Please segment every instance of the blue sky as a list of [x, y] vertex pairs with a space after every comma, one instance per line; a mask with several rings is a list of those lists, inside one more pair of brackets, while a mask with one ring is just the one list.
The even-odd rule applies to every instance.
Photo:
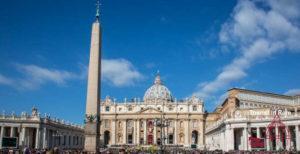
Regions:
[[[211, 112], [223, 98], [227, 90], [234, 87], [292, 95], [300, 92], [299, 68], [300, 48], [299, 42], [300, 38], [299, 22], [300, 16], [300, 6], [298, 0], [277, 1], [273, 0], [263, 1], [238, 1], [228, 0], [224, 1], [214, 0], [207, 1], [191, 0], [186, 1], [172, 0], [102, 0], [101, 16], [103, 47], [102, 51], [103, 63], [102, 98], [108, 95], [122, 101], [125, 97], [129, 99], [135, 97], [142, 98], [146, 90], [153, 82], [155, 74], [159, 70], [164, 83], [177, 99], [183, 99], [192, 95], [197, 95], [205, 100], [205, 108]], [[75, 1], [46, 0], [42, 1], [36, 0], [19, 1], [15, 0], [5, 0], [0, 7], [0, 109], [8, 113], [25, 111], [29, 112], [32, 106], [38, 107], [41, 113], [49, 113], [53, 116], [82, 124], [85, 109], [86, 89], [86, 68], [88, 63], [91, 25], [94, 20], [95, 8], [95, 1], [73, 0]]]

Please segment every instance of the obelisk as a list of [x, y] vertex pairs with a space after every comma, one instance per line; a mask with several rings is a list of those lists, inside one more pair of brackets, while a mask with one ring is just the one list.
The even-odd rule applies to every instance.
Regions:
[[88, 71], [87, 96], [86, 103], [85, 128], [85, 141], [84, 150], [89, 153], [98, 153], [100, 141], [100, 128], [99, 124], [100, 122], [100, 108], [99, 103], [100, 99], [101, 69], [101, 28], [99, 16], [99, 7], [100, 5], [98, 0], [96, 18], [92, 26], [90, 54], [89, 64]]

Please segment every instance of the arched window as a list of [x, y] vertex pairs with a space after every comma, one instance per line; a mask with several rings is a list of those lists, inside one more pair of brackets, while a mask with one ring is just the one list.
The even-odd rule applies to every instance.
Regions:
[[104, 134], [104, 144], [105, 146], [109, 144], [110, 138], [110, 132], [109, 131], [105, 131]]
[[192, 130], [192, 144], [198, 144], [198, 131], [194, 130], [193, 132]]

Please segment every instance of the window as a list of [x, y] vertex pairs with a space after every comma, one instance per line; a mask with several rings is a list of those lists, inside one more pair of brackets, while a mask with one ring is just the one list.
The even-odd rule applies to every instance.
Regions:
[[142, 138], [140, 138], [140, 144], [144, 144], [144, 139]]
[[173, 144], [173, 134], [169, 134], [168, 138], [168, 142], [169, 144]]
[[193, 107], [193, 111], [197, 111], [197, 106], [195, 104]]
[[106, 106], [105, 109], [106, 112], [109, 112], [110, 111], [110, 107], [108, 106]]
[[174, 109], [171, 107], [169, 107], [169, 111], [172, 111]]
[[184, 110], [183, 109], [183, 107], [180, 107], [180, 111]]
[[156, 108], [159, 110], [160, 110], [160, 107]]
[[128, 111], [132, 111], [132, 107], [130, 105], [128, 108]]
[[131, 133], [130, 135], [129, 133], [128, 138], [128, 144], [132, 144], [132, 138], [133, 138]]
[[120, 107], [119, 110], [120, 111], [123, 109]]

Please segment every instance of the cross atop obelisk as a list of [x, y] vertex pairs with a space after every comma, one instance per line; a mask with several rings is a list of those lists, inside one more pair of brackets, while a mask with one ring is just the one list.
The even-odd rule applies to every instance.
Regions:
[[85, 144], [84, 148], [86, 152], [91, 153], [99, 153], [100, 135], [100, 102], [101, 68], [101, 34], [100, 15], [100, 4], [99, 0], [98, 0], [96, 6], [96, 19], [93, 24], [92, 27], [91, 39], [90, 52], [89, 66], [88, 71], [87, 96], [86, 103], [85, 128]]

